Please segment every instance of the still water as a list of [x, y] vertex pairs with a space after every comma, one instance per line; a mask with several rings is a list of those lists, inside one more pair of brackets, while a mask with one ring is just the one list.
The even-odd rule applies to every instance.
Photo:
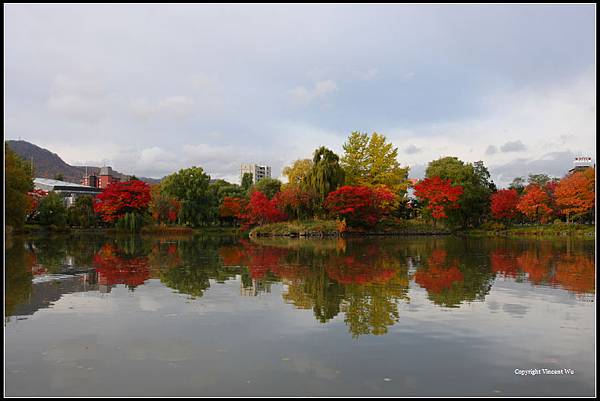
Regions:
[[[595, 395], [595, 250], [593, 241], [535, 241], [499, 239], [465, 239], [450, 237], [410, 237], [310, 240], [254, 240], [216, 236], [157, 238], [86, 236], [72, 238], [14, 238], [5, 243], [5, 395], [14, 396], [398, 396], [479, 395], [483, 396], [548, 395]], [[543, 368], [562, 373], [544, 374]]]

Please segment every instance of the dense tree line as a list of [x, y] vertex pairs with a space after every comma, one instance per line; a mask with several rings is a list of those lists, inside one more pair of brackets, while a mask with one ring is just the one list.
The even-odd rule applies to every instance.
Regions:
[[[394, 224], [408, 218], [440, 222], [451, 228], [477, 227], [485, 222], [494, 221], [506, 224], [531, 222], [544, 223], [559, 219], [584, 222], [593, 221], [595, 200], [595, 170], [591, 168], [557, 179], [541, 174], [515, 178], [508, 189], [497, 190], [483, 162], [465, 162], [455, 157], [445, 157], [429, 162], [425, 172], [425, 178], [415, 183], [408, 180], [409, 168], [401, 166], [397, 159], [398, 151], [382, 134], [352, 132], [343, 146], [344, 153], [341, 157], [326, 147], [318, 147], [311, 158], [297, 160], [282, 170], [288, 183], [266, 177], [253, 184], [251, 174], [245, 173], [240, 186], [221, 179], [214, 180], [200, 167], [192, 166], [165, 177], [160, 184], [151, 187], [134, 177], [128, 181], [111, 184], [97, 197], [81, 196], [68, 210], [58, 195], [33, 190], [32, 175], [28, 165], [5, 146], [6, 195], [6, 224], [20, 228], [25, 221], [59, 227], [67, 225], [85, 227], [104, 225], [135, 231], [148, 224], [200, 227], [223, 225], [248, 227], [288, 220], [336, 218], [350, 227], [372, 229], [381, 223]], [[415, 196], [408, 196], [411, 186]]]

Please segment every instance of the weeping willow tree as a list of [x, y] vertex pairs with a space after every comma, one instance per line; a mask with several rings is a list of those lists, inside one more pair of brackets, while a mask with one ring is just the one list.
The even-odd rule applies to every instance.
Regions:
[[344, 183], [344, 171], [339, 163], [339, 157], [332, 151], [323, 146], [314, 151], [313, 164], [303, 181], [303, 185], [304, 189], [314, 194], [317, 210], [322, 210], [323, 203], [326, 197], [330, 192], [335, 190]]

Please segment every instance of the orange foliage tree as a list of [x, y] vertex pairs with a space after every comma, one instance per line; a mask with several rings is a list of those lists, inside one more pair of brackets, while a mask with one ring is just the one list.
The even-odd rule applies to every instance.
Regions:
[[553, 211], [550, 205], [551, 199], [547, 192], [539, 186], [531, 183], [527, 188], [517, 204], [517, 209], [526, 216], [531, 219], [542, 223], [546, 222]]
[[595, 171], [592, 167], [582, 172], [576, 172], [562, 179], [557, 186], [555, 190], [556, 199], [556, 203], [562, 214], [566, 215], [568, 223], [571, 216], [576, 216], [584, 214], [594, 208], [595, 199]]

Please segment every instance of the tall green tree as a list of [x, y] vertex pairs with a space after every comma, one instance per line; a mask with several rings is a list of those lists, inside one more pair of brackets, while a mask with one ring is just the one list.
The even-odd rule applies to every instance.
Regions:
[[244, 173], [242, 178], [241, 185], [242, 189], [247, 192], [249, 190], [253, 183], [253, 177], [251, 173]]
[[33, 179], [30, 164], [22, 159], [5, 143], [5, 225], [11, 226], [15, 228], [22, 228], [25, 221], [28, 207], [29, 209], [30, 201], [27, 193], [33, 190]]
[[182, 202], [182, 206], [179, 216], [182, 223], [194, 226], [199, 226], [207, 224], [211, 219], [211, 196], [209, 189], [210, 176], [206, 174], [202, 168], [194, 166], [193, 167], [179, 170], [179, 171], [166, 177], [161, 183], [162, 190], [166, 195], [175, 197]]
[[367, 133], [356, 132], [352, 132], [343, 146], [345, 153], [340, 163], [345, 172], [345, 183], [348, 185], [372, 186], [377, 185], [385, 185], [393, 189], [396, 193], [407, 190], [408, 184], [408, 167], [402, 168], [397, 159], [398, 149], [388, 142], [385, 136], [374, 132], [370, 137]]
[[344, 183], [344, 171], [339, 162], [339, 156], [325, 147], [321, 147], [314, 151], [313, 165], [306, 176], [303, 182], [303, 188], [308, 191], [314, 194], [318, 204], [322, 205], [327, 195], [331, 192], [335, 190]]
[[476, 226], [482, 223], [485, 219], [489, 212], [491, 195], [496, 189], [495, 184], [491, 181], [489, 172], [482, 162], [480, 161], [473, 164], [464, 162], [455, 157], [445, 157], [434, 161], [430, 162], [426, 170], [426, 177], [431, 178], [437, 176], [443, 179], [451, 179], [453, 184], [462, 186], [464, 191], [459, 201], [458, 201], [460, 208], [449, 211], [448, 216], [448, 223], [453, 226], [459, 226], [463, 227]]
[[42, 199], [38, 207], [38, 213], [40, 224], [46, 226], [51, 226], [64, 227], [67, 220], [67, 210], [64, 204], [64, 200], [61, 196], [54, 192], [49, 192], [49, 194]]

